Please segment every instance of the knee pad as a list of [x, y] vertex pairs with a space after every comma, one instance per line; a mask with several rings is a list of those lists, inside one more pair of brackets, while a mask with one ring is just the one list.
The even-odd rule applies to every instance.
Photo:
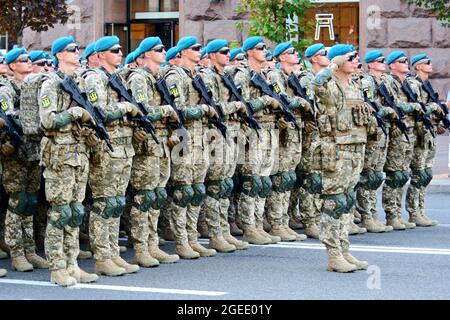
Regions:
[[262, 176], [261, 179], [261, 189], [258, 195], [262, 198], [265, 198], [271, 194], [272, 190], [272, 182], [270, 177], [268, 176]]
[[166, 206], [168, 197], [166, 189], [162, 187], [159, 187], [155, 189], [156, 200], [154, 202], [152, 206], [153, 209], [158, 210], [159, 210], [165, 207]]
[[36, 193], [27, 193], [28, 199], [28, 206], [27, 213], [24, 215], [29, 215], [29, 216], [33, 215], [36, 211], [38, 203], [38, 194]]
[[81, 202], [72, 202], [70, 205], [72, 213], [71, 219], [70, 220], [68, 224], [72, 227], [74, 228], [78, 227], [82, 224], [84, 217], [85, 213], [85, 209]]
[[192, 184], [192, 188], [194, 192], [193, 196], [191, 200], [191, 205], [196, 206], [200, 206], [200, 205], [206, 197], [206, 189], [204, 184], [202, 183]]
[[[120, 205], [118, 205], [116, 197], [108, 197], [106, 198], [94, 199], [94, 205], [92, 211], [99, 215], [104, 219], [108, 219], [114, 216], [115, 214], [116, 208]], [[105, 207], [102, 211], [97, 205], [96, 207], [96, 203], [100, 203], [102, 202], [103, 202], [105, 203]]]
[[360, 184], [364, 189], [369, 190], [377, 190], [381, 185], [384, 179], [383, 177], [383, 173], [378, 171], [370, 170], [364, 170], [361, 174]]
[[174, 203], [178, 206], [182, 207], [183, 208], [187, 207], [191, 202], [194, 194], [194, 191], [191, 185], [175, 185], [173, 188], [173, 195], [172, 195]]
[[208, 196], [214, 199], [219, 200], [225, 191], [223, 184], [222, 186], [223, 181], [221, 180], [210, 180], [206, 182], [206, 192]]
[[433, 178], [433, 175], [432, 168], [426, 168], [425, 171], [425, 173], [427, 177], [424, 183], [423, 187], [427, 187], [429, 185]]
[[302, 187], [304, 185], [306, 176], [304, 171], [300, 170], [295, 170], [295, 172], [296, 178], [294, 187], [298, 189]]
[[408, 171], [404, 171], [398, 170], [399, 171], [388, 172], [386, 176], [386, 182], [385, 180], [386, 185], [387, 185], [392, 188], [400, 188], [404, 186], [407, 182], [409, 178], [409, 174]]
[[322, 174], [320, 173], [310, 173], [305, 180], [305, 188], [309, 193], [314, 194], [318, 194], [322, 192], [323, 187], [322, 178]]
[[230, 197], [233, 191], [234, 187], [234, 182], [232, 178], [225, 178], [223, 182], [226, 190], [225, 191], [222, 197], [220, 198], [225, 199], [226, 199]]
[[242, 192], [250, 197], [255, 198], [260, 192], [262, 188], [262, 184], [261, 177], [257, 176], [241, 176], [242, 186]]
[[356, 201], [356, 193], [353, 189], [349, 189], [345, 195], [346, 195], [346, 201], [347, 203], [346, 208], [346, 212], [344, 213], [349, 213], [354, 205]]
[[57, 205], [53, 204], [51, 208], [52, 211], [59, 213], [59, 217], [55, 220], [50, 220], [50, 223], [57, 228], [61, 230], [64, 229], [65, 226], [69, 224], [69, 223], [72, 218], [72, 212], [71, 208], [69, 204], [63, 205]]
[[293, 190], [297, 183], [297, 174], [295, 170], [290, 170], [292, 171], [288, 171], [288, 172], [290, 176], [290, 182], [291, 180], [288, 191]]
[[289, 171], [283, 171], [271, 176], [271, 178], [272, 186], [274, 191], [282, 193], [288, 191], [291, 185], [292, 186], [293, 186], [293, 182], [291, 181], [291, 177], [289, 173]]
[[116, 206], [111, 217], [114, 218], [118, 218], [122, 215], [126, 205], [126, 198], [123, 196], [116, 196]]
[[17, 200], [17, 205], [14, 207], [10, 206], [8, 207], [12, 212], [21, 216], [28, 216], [32, 215], [32, 212], [30, 215], [29, 208], [28, 210], [29, 205], [28, 194], [25, 192], [19, 192], [15, 193], [12, 193], [10, 196], [11, 199]]
[[142, 190], [138, 192], [138, 194], [143, 196], [143, 199], [141, 203], [138, 208], [140, 210], [143, 212], [145, 212], [149, 210], [154, 204], [154, 203], [156, 200], [156, 195], [154, 191], [152, 190]]
[[323, 199], [322, 212], [334, 218], [335, 219], [339, 219], [342, 215], [346, 213], [347, 205], [347, 199], [346, 194], [342, 193], [341, 194], [333, 195], [320, 195], [321, 199]]

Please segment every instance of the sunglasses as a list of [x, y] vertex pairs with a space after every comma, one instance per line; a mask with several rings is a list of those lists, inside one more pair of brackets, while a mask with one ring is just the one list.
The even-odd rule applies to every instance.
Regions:
[[422, 64], [430, 65], [431, 64], [431, 60], [430, 59], [425, 59], [427, 60], [423, 60], [423, 62], [420, 63]]
[[260, 51], [266, 50], [266, 46], [265, 44], [261, 44], [256, 46], [253, 48]]
[[70, 47], [69, 47], [63, 50], [64, 51], [73, 53], [78, 52], [79, 52], [79, 47], [77, 46], [72, 46]]
[[223, 55], [227, 55], [230, 54], [230, 49], [222, 49], [218, 51], [219, 53]]
[[202, 49], [202, 45], [195, 45], [189, 48], [192, 50], [195, 51], [200, 51]]
[[118, 46], [118, 47], [113, 48], [107, 51], [111, 52], [109, 53], [118, 54], [120, 52], [122, 52], [122, 47]]
[[2, 55], [0, 58], [0, 64], [3, 64], [5, 61], [5, 59]]
[[14, 62], [27, 63], [29, 61], [30, 61], [32, 60], [28, 57], [30, 56], [26, 56], [22, 57], [14, 61]]
[[158, 52], [161, 53], [165, 50], [165, 46], [163, 45], [159, 45], [161, 46], [157, 46], [152, 49], [152, 51]]
[[47, 59], [47, 66], [53, 66], [53, 62], [54, 63], [53, 59]]
[[394, 62], [398, 63], [402, 63], [403, 64], [408, 63], [408, 59], [406, 58], [401, 58], [396, 61]]
[[319, 51], [316, 55], [317, 56], [326, 56], [327, 54], [327, 50], [323, 50]]
[[385, 63], [386, 59], [383, 57], [377, 59], [376, 58], [374, 62]]
[[287, 49], [287, 50], [283, 52], [283, 54], [287, 54], [291, 55], [292, 54], [296, 54], [296, 52], [295, 48], [291, 48]]
[[48, 66], [52, 66], [53, 64], [53, 62], [48, 60], [41, 60], [43, 61], [39, 61], [32, 64], [35, 65], [42, 67]]
[[356, 53], [352, 55], [351, 55], [348, 60], [350, 62], [351, 62], [357, 58], [358, 56], [358, 54]]
[[235, 60], [242, 61], [246, 60], [246, 56], [244, 55], [239, 55], [237, 56], [236, 56]]

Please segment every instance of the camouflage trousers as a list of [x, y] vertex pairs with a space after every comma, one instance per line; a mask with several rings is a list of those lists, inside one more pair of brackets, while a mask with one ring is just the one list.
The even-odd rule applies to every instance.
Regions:
[[[408, 142], [403, 134], [397, 137], [391, 137], [388, 146], [385, 167], [384, 165], [384, 170], [386, 173], [386, 178], [389, 179], [389, 175], [392, 175], [394, 171], [408, 171], [413, 157], [413, 151], [416, 138], [416, 130], [412, 128], [409, 128], [408, 135], [410, 142]], [[385, 181], [382, 191], [382, 202], [384, 210], [386, 214], [386, 219], [401, 218], [401, 214], [403, 187], [395, 188], [388, 186]]]
[[322, 214], [320, 220], [319, 229], [320, 227], [319, 239], [326, 247], [329, 254], [333, 256], [339, 255], [339, 253], [345, 253], [349, 251], [349, 247], [350, 243], [348, 239], [348, 228], [351, 221], [352, 214], [347, 213], [342, 215], [339, 219], [336, 219], [327, 214]]
[[[188, 129], [189, 141], [184, 140], [171, 151], [171, 177], [170, 186], [184, 185], [203, 184], [206, 176], [209, 164], [208, 150], [206, 140], [206, 135], [203, 135], [204, 130], [199, 121], [193, 129]], [[197, 241], [197, 223], [201, 207], [198, 205], [189, 204], [185, 207], [180, 206], [171, 201], [167, 209], [171, 229], [174, 233], [175, 240], [176, 244], [183, 245], [190, 241]]]
[[271, 225], [287, 225], [289, 222], [288, 207], [289, 209], [289, 200], [292, 194], [290, 190], [284, 191], [279, 191], [277, 190], [282, 183], [280, 175], [285, 172], [289, 171], [294, 172], [301, 160], [302, 152], [302, 133], [295, 129], [288, 129], [284, 130], [281, 130], [279, 138], [278, 170], [276, 175], [271, 176], [274, 190], [267, 198], [265, 212], [267, 220]]
[[10, 195], [5, 220], [5, 243], [9, 246], [11, 256], [14, 257], [22, 256], [29, 253], [34, 253], [36, 249], [35, 246], [33, 222], [33, 217], [36, 212], [27, 212], [25, 216], [14, 211], [20, 204], [20, 198], [14, 195], [20, 192], [32, 193], [36, 194], [39, 190], [41, 174], [41, 169], [38, 161], [25, 161], [17, 158], [7, 158], [3, 159], [3, 184], [6, 192]]
[[[424, 136], [416, 140], [413, 152], [413, 156], [410, 167], [412, 171], [411, 174], [411, 182], [419, 181], [419, 178], [416, 172], [419, 170], [432, 169], [436, 153], [436, 141], [428, 130]], [[406, 198], [406, 209], [411, 216], [416, 216], [425, 214], [425, 205], [424, 200], [425, 198], [426, 186], [415, 186], [411, 183], [407, 189]]]
[[[256, 176], [267, 179], [272, 173], [278, 170], [278, 163], [274, 160], [278, 159], [278, 133], [275, 129], [275, 124], [271, 122], [262, 122], [260, 133], [261, 140], [259, 140], [254, 132], [252, 132], [245, 147], [244, 156], [244, 164], [240, 165], [240, 174], [243, 176]], [[240, 193], [238, 203], [237, 220], [244, 230], [253, 227], [262, 227], [266, 200], [266, 196], [259, 196], [253, 197], [242, 192]]]
[[89, 227], [90, 243], [96, 260], [102, 261], [119, 256], [120, 251], [118, 241], [119, 237], [120, 217], [103, 218], [102, 214], [107, 207], [105, 199], [115, 197], [125, 197], [127, 186], [130, 180], [132, 161], [134, 154], [134, 150], [131, 144], [131, 137], [119, 138], [128, 141], [123, 144], [115, 144], [112, 138], [112, 144], [115, 152], [112, 152], [101, 143], [91, 156], [89, 179], [89, 185], [91, 189], [94, 202], [90, 216]]
[[134, 247], [137, 252], [146, 251], [149, 245], [158, 245], [157, 223], [160, 214], [160, 210], [150, 208], [146, 210], [141, 209], [144, 199], [144, 195], [138, 191], [151, 191], [157, 188], [165, 188], [170, 176], [170, 152], [167, 146], [167, 136], [159, 132], [160, 144], [156, 144], [153, 140], [147, 140], [144, 150], [139, 150], [139, 147], [135, 146], [136, 154], [133, 160], [130, 182], [136, 193], [130, 213], [131, 235], [134, 243]]
[[[79, 227], [74, 228], [67, 225], [62, 229], [55, 226], [54, 222], [60, 219], [61, 215], [59, 211], [54, 210], [53, 205], [59, 206], [66, 205], [76, 202], [83, 202], [85, 196], [89, 170], [89, 165], [88, 158], [86, 153], [68, 153], [65, 146], [53, 145], [48, 159], [55, 159], [54, 155], [58, 156], [63, 155], [63, 158], [55, 163], [44, 161], [45, 169], [43, 175], [45, 182], [45, 188], [46, 198], [51, 207], [48, 212], [45, 242], [45, 253], [50, 265], [51, 270], [63, 269], [69, 266], [77, 264], [77, 258], [79, 251]], [[84, 146], [80, 145], [80, 150], [84, 149]]]

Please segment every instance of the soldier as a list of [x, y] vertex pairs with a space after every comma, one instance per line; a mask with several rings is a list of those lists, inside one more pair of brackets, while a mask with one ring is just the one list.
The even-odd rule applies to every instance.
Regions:
[[96, 51], [95, 50], [96, 42], [92, 42], [86, 47], [85, 52], [85, 60], [86, 58], [88, 62], [88, 66], [91, 68], [96, 68], [100, 67], [98, 59], [98, 55]]
[[[312, 109], [307, 101], [297, 96], [288, 83], [288, 78], [294, 71], [295, 67], [299, 62], [297, 52], [290, 41], [277, 45], [274, 50], [274, 55], [280, 63], [280, 69], [269, 69], [266, 76], [273, 87], [277, 89], [282, 94], [286, 95], [289, 100], [289, 107], [296, 117], [301, 128], [298, 131], [292, 124], [287, 122], [282, 117], [278, 121], [278, 126], [280, 129], [280, 135], [279, 164], [277, 173], [271, 176], [273, 187], [273, 193], [267, 197], [266, 212], [267, 219], [271, 226], [270, 234], [278, 236], [284, 241], [301, 241], [306, 239], [307, 237], [296, 232], [289, 227], [289, 221], [288, 210], [291, 191], [295, 184], [297, 179], [295, 171], [301, 160], [302, 142], [302, 133], [303, 121], [307, 120], [301, 117], [302, 113], [313, 113]], [[301, 113], [299, 109], [304, 109]]]
[[132, 145], [133, 125], [127, 120], [127, 116], [133, 118], [139, 115], [143, 116], [137, 107], [127, 102], [121, 102], [118, 94], [109, 84], [109, 80], [112, 74], [116, 72], [122, 60], [122, 50], [117, 37], [110, 36], [102, 38], [96, 42], [95, 50], [98, 55], [100, 68], [88, 70], [83, 76], [84, 80], [84, 89], [90, 102], [96, 107], [103, 109], [106, 115], [105, 124], [114, 151], [110, 150], [103, 141], [93, 148], [90, 161], [89, 184], [92, 191], [93, 206], [89, 222], [89, 233], [93, 252], [96, 260], [95, 267], [95, 272], [100, 275], [115, 276], [136, 272], [140, 269], [138, 265], [129, 264], [120, 257], [119, 238], [119, 230], [120, 220], [125, 204], [125, 194], [131, 173], [132, 159], [135, 153]]
[[165, 188], [170, 175], [169, 120], [175, 123], [179, 121], [175, 110], [169, 105], [164, 105], [161, 96], [156, 87], [156, 82], [160, 77], [160, 66], [165, 60], [165, 49], [159, 37], [149, 37], [142, 41], [135, 54], [143, 57], [143, 68], [136, 69], [128, 76], [127, 83], [137, 101], [142, 103], [149, 112], [148, 116], [154, 124], [157, 130], [157, 134], [160, 140], [160, 144], [158, 144], [142, 130], [135, 133], [134, 146], [136, 153], [133, 162], [130, 182], [135, 192], [133, 205], [130, 212], [131, 224], [131, 233], [134, 240], [135, 256], [136, 263], [144, 267], [157, 266], [161, 263], [173, 263], [179, 260], [179, 255], [169, 255], [159, 249], [158, 244], [157, 224], [161, 208], [167, 205], [167, 193]]
[[37, 50], [35, 51], [31, 51], [29, 54], [30, 59], [32, 63], [32, 73], [35, 74], [49, 72], [47, 68], [48, 67], [53, 65], [53, 61], [48, 60], [45, 52], [41, 50]]
[[390, 66], [391, 74], [385, 74], [381, 79], [387, 90], [390, 97], [383, 97], [383, 101], [387, 99], [392, 98], [394, 102], [406, 115], [404, 121], [409, 129], [406, 133], [402, 134], [397, 126], [392, 126], [390, 137], [384, 169], [386, 176], [385, 183], [382, 190], [382, 199], [383, 207], [386, 213], [387, 225], [392, 226], [394, 230], [401, 230], [415, 228], [416, 224], [402, 219], [401, 208], [403, 189], [409, 178], [409, 169], [412, 159], [414, 146], [417, 134], [416, 123], [415, 118], [422, 113], [420, 105], [415, 103], [408, 103], [408, 99], [402, 88], [402, 83], [409, 71], [408, 64], [408, 59], [402, 51], [393, 51], [387, 58], [387, 64]]
[[[364, 167], [356, 190], [357, 194], [356, 210], [360, 213], [363, 227], [369, 232], [388, 232], [393, 230], [392, 226], [382, 224], [378, 219], [378, 215], [376, 206], [377, 200], [377, 190], [381, 185], [383, 181], [383, 169], [386, 159], [387, 149], [389, 141], [390, 126], [389, 122], [385, 121], [386, 135], [379, 126], [374, 134], [369, 136], [365, 150]], [[361, 85], [363, 93], [368, 100], [373, 101], [381, 109], [377, 111], [381, 119], [386, 118], [392, 120], [398, 119], [394, 111], [389, 107], [382, 106], [380, 97], [377, 90], [382, 78], [382, 75], [386, 68], [385, 58], [382, 52], [378, 50], [373, 50], [368, 52], [364, 58], [364, 61], [367, 65], [369, 73], [364, 75], [361, 81]]]
[[201, 58], [199, 62], [198, 63], [199, 66], [207, 68], [211, 67], [211, 62], [208, 54], [207, 47], [203, 47], [202, 52]]
[[343, 44], [337, 44], [330, 49], [328, 57], [331, 61], [330, 65], [318, 73], [312, 82], [318, 108], [318, 120], [319, 132], [322, 139], [321, 145], [323, 189], [321, 195], [323, 202], [319, 238], [326, 247], [328, 255], [328, 271], [348, 272], [367, 268], [368, 263], [357, 259], [351, 255], [349, 251], [348, 228], [350, 217], [349, 213], [354, 204], [356, 196], [354, 190], [363, 166], [364, 148], [367, 138], [367, 128], [370, 117], [368, 106], [364, 102], [360, 89], [349, 77], [355, 72], [357, 62], [350, 46]]
[[132, 51], [132, 52], [128, 54], [125, 60], [125, 67], [129, 69], [134, 69], [138, 67], [136, 60], [136, 51]]
[[[23, 139], [22, 149], [16, 150], [12, 143], [7, 139], [3, 141], [2, 148], [3, 185], [10, 197], [5, 220], [5, 242], [9, 246], [13, 269], [19, 271], [32, 271], [33, 267], [40, 268], [48, 268], [48, 262], [36, 254], [33, 225], [33, 216], [36, 212], [38, 191], [40, 186], [41, 171], [39, 165], [39, 140], [33, 135], [25, 135]], [[18, 48], [10, 51], [6, 56], [6, 62], [14, 75], [11, 84], [14, 90], [11, 99], [6, 99], [1, 102], [2, 108], [6, 113], [11, 115], [23, 126], [23, 119], [18, 119], [20, 108], [21, 90], [24, 84], [25, 77], [30, 74], [32, 67], [29, 56], [24, 48]]]
[[276, 125], [276, 118], [272, 110], [280, 107], [279, 102], [270, 96], [262, 95], [260, 89], [252, 83], [251, 79], [254, 73], [261, 73], [266, 57], [266, 46], [262, 37], [254, 36], [246, 39], [244, 43], [243, 48], [249, 59], [248, 67], [240, 65], [234, 66], [234, 82], [242, 92], [243, 98], [247, 100], [251, 106], [255, 118], [261, 125], [259, 132], [260, 140], [253, 131], [246, 138], [245, 149], [241, 150], [244, 154], [243, 163], [239, 165], [239, 169], [242, 191], [239, 196], [237, 218], [238, 226], [244, 230], [244, 237], [248, 242], [261, 245], [280, 242], [280, 237], [271, 235], [263, 230], [263, 217], [266, 198], [272, 191], [272, 184], [270, 175], [275, 165], [275, 153], [278, 148], [278, 138], [275, 131]]
[[39, 96], [39, 109], [41, 124], [45, 134], [41, 144], [41, 164], [44, 168], [45, 190], [47, 200], [51, 206], [49, 210], [45, 242], [45, 253], [50, 264], [51, 276], [51, 282], [63, 286], [75, 285], [77, 281], [83, 283], [96, 281], [98, 277], [94, 274], [88, 274], [77, 265], [77, 258], [79, 249], [78, 228], [83, 219], [84, 209], [82, 203], [85, 194], [89, 168], [88, 157], [88, 143], [96, 140], [91, 130], [80, 126], [80, 122], [84, 123], [92, 121], [90, 114], [79, 106], [71, 107], [72, 102], [69, 94], [61, 89], [60, 85], [66, 75], [75, 75], [75, 71], [79, 66], [79, 54], [78, 47], [72, 37], [63, 37], [56, 40], [52, 46], [52, 53], [59, 68], [57, 74], [49, 74], [48, 79], [43, 82]]
[[213, 98], [222, 108], [225, 116], [223, 120], [227, 128], [227, 135], [226, 140], [217, 129], [211, 128], [208, 135], [210, 150], [210, 165], [206, 179], [207, 196], [203, 206], [203, 210], [209, 233], [209, 247], [221, 252], [231, 252], [248, 248], [248, 243], [238, 240], [231, 235], [228, 220], [228, 211], [230, 204], [230, 197], [234, 186], [233, 177], [236, 170], [237, 158], [238, 139], [241, 138], [239, 116], [246, 113], [246, 108], [244, 104], [238, 101], [230, 102], [230, 92], [223, 81], [224, 69], [229, 63], [230, 51], [227, 40], [217, 39], [209, 43], [207, 49], [212, 64], [212, 68], [203, 68], [200, 73]]
[[274, 69], [276, 68], [276, 62], [274, 58], [274, 56], [270, 50], [267, 50], [266, 53], [266, 61], [263, 65], [263, 68]]
[[[317, 153], [320, 148], [320, 137], [317, 126], [311, 121], [306, 121], [303, 129], [302, 152], [303, 156], [299, 165], [296, 169], [297, 177], [297, 182], [291, 194], [290, 203], [289, 214], [291, 218], [291, 223], [294, 228], [296, 222], [302, 222], [305, 235], [311, 238], [319, 239], [319, 229], [317, 225], [319, 223], [322, 201], [320, 198], [320, 193], [322, 189], [322, 176], [320, 162], [317, 160], [321, 158]], [[311, 70], [295, 71], [302, 86], [311, 100], [314, 101], [314, 93], [311, 83], [317, 73], [328, 66], [330, 62], [327, 56], [327, 51], [322, 43], [317, 43], [307, 48], [305, 52], [305, 56], [311, 63]], [[297, 205], [299, 209], [298, 213]]]
[[[411, 182], [407, 190], [406, 197], [406, 209], [410, 216], [409, 221], [414, 223], [419, 227], [433, 226], [437, 225], [437, 221], [428, 217], [425, 213], [425, 205], [424, 200], [426, 188], [432, 179], [432, 170], [434, 159], [436, 155], [436, 140], [429, 130], [421, 134], [418, 129], [418, 136], [414, 146], [413, 155], [410, 167], [411, 169]], [[442, 134], [446, 131], [442, 123], [440, 122], [439, 117], [445, 117], [444, 113], [440, 106], [436, 103], [431, 101], [429, 94], [424, 88], [424, 81], [428, 80], [433, 68], [432, 62], [428, 55], [424, 54], [418, 54], [412, 58], [411, 63], [415, 70], [416, 76], [407, 77], [407, 81], [414, 92], [417, 96], [417, 100], [425, 105], [427, 109], [427, 114], [433, 114], [433, 122], [436, 127], [432, 132]]]
[[167, 52], [165, 62], [165, 64], [169, 66], [170, 67], [179, 65], [181, 61], [181, 57], [178, 49], [176, 45], [175, 47], [170, 48]]
[[230, 65], [246, 65], [247, 63], [247, 58], [245, 53], [242, 48], [237, 48], [230, 51]]

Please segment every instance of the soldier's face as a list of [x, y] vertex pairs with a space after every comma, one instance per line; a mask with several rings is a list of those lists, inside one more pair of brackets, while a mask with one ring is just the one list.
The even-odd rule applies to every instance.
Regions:
[[323, 67], [327, 67], [330, 63], [330, 61], [327, 55], [327, 51], [324, 49], [322, 50], [321, 50], [314, 56], [310, 59], [312, 64], [316, 64], [323, 68]]
[[95, 68], [99, 67], [99, 64], [98, 55], [99, 54], [95, 53], [88, 57], [89, 65], [90, 67]]
[[196, 44], [185, 50], [183, 50], [182, 54], [189, 60], [193, 62], [198, 63], [199, 62], [201, 57], [202, 47], [200, 44]]
[[28, 54], [22, 54], [14, 62], [10, 64], [10, 68], [15, 72], [22, 74], [27, 73], [31, 73], [32, 71], [32, 64], [30, 59], [29, 58]]
[[165, 48], [164, 45], [157, 45], [151, 50], [145, 53], [144, 57], [147, 58], [147, 57], [155, 63], [160, 65], [161, 64], [165, 62], [166, 54]]
[[252, 49], [248, 51], [248, 56], [251, 57], [257, 61], [261, 63], [266, 62], [266, 47], [264, 43], [262, 42], [260, 43], [259, 43]]
[[0, 63], [0, 74], [7, 74], [8, 72], [8, 66], [3, 62], [4, 63]]
[[386, 69], [385, 57], [381, 57], [368, 64], [370, 70], [378, 71], [379, 72], [384, 72]]
[[212, 61], [217, 63], [222, 66], [224, 66], [229, 65], [230, 61], [229, 62], [230, 54], [230, 49], [227, 47], [225, 47], [223, 48], [217, 52], [213, 53], [210, 54], [211, 58]]
[[80, 56], [78, 47], [76, 43], [72, 43], [68, 45], [60, 52], [56, 54], [59, 61], [63, 61], [68, 64], [73, 65], [79, 66], [80, 64], [79, 60]]
[[43, 59], [36, 61], [32, 63], [32, 72], [35, 73], [42, 73], [46, 71], [46, 59]]
[[104, 59], [105, 62], [116, 67], [120, 65], [122, 61], [123, 55], [122, 49], [120, 45], [116, 45], [105, 51], [100, 53], [99, 57], [100, 59]]
[[408, 59], [405, 57], [404, 57], [397, 59], [395, 62], [391, 63], [391, 69], [397, 72], [405, 74], [409, 72], [409, 68]]
[[[284, 62], [289, 64], [291, 65], [295, 65], [299, 64], [299, 60], [297, 52], [294, 50], [290, 50], [289, 48], [286, 52], [281, 55], [280, 56], [280, 62]], [[291, 49], [293, 49], [292, 47]]]
[[422, 62], [416, 65], [416, 70], [418, 70], [425, 73], [432, 73], [433, 71], [433, 66], [431, 60], [427, 59], [427, 60], [422, 63]]

